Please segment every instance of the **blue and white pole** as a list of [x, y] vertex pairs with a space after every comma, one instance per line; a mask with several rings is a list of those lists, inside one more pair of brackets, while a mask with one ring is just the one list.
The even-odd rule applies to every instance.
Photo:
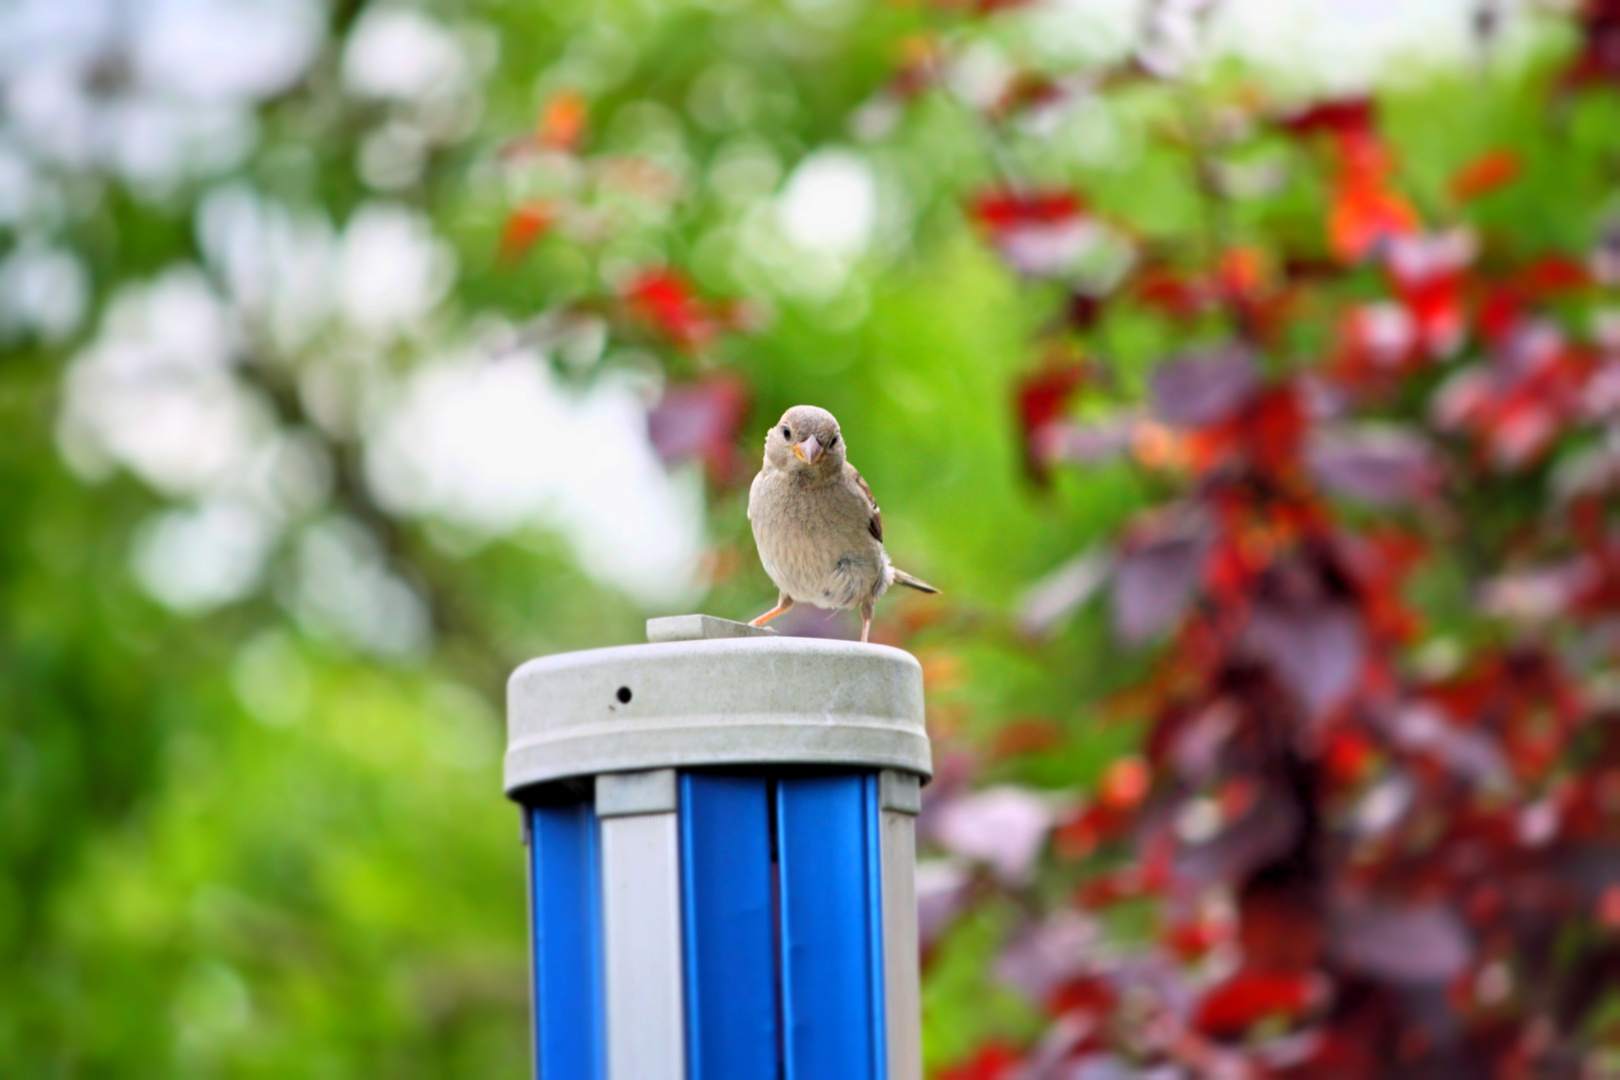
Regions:
[[787, 638], [706, 615], [649, 621], [649, 644], [542, 657], [519, 668], [509, 685], [506, 793], [523, 806], [530, 870], [536, 1076], [546, 1080], [921, 1080], [914, 832], [920, 785], [931, 773], [919, 664], [902, 650], [859, 643]]

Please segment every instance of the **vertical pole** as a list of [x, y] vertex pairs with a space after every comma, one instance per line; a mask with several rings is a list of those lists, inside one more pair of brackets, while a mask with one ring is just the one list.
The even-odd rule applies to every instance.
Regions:
[[606, 774], [596, 777], [596, 812], [601, 821], [602, 898], [608, 1080], [684, 1080], [685, 1073], [679, 847], [676, 772], [671, 769], [633, 773]]
[[878, 820], [876, 775], [868, 774], [782, 778], [777, 785], [782, 951], [783, 1010], [786, 1080], [880, 1080], [885, 1076]]
[[885, 1015], [887, 1028], [887, 1061], [890, 1080], [922, 1080], [918, 911], [915, 881], [915, 818], [921, 807], [919, 778], [914, 774], [885, 769], [879, 776], [879, 805], [881, 813], [881, 861]]
[[777, 979], [775, 953], [768, 779], [762, 777], [683, 772], [681, 776], [681, 826], [686, 975], [687, 1044], [690, 1080], [778, 1080]]
[[530, 834], [533, 958], [535, 1073], [546, 1080], [596, 1080], [601, 1074], [601, 1022], [598, 853], [596, 844], [597, 822], [589, 802], [534, 807], [530, 812]]

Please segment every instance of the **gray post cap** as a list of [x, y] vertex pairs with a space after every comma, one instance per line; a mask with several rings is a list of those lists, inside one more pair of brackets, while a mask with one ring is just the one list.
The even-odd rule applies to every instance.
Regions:
[[915, 658], [900, 649], [856, 642], [780, 637], [769, 631], [700, 614], [648, 621], [650, 643], [561, 654], [528, 661], [513, 674], [508, 685], [508, 749], [505, 761], [505, 790], [509, 796], [534, 785], [613, 772], [689, 767], [776, 764], [834, 765], [907, 771], [925, 780], [933, 774], [925, 728], [921, 668]]

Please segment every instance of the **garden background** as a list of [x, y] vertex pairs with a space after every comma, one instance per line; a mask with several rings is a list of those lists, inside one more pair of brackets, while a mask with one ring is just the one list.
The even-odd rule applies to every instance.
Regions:
[[[0, 10], [0, 1073], [19, 1076], [520, 1076], [528, 1066], [524, 899], [517, 812], [500, 797], [503, 678], [529, 656], [639, 640], [646, 616], [695, 610], [748, 619], [773, 601], [743, 514], [764, 428], [792, 403], [831, 408], [884, 509], [889, 550], [945, 595], [886, 599], [874, 635], [924, 663], [937, 771], [921, 820], [926, 1060], [950, 1078], [1603, 1076], [1620, 1065], [1620, 6], [1609, 0], [918, 0], [353, 2], [349, 0], [21, 0]], [[784, 632], [851, 635], [851, 621], [795, 610]]]

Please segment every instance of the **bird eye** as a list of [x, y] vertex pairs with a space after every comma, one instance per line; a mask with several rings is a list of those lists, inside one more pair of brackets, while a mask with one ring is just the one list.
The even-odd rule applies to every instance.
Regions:
[[788, 426], [784, 425], [780, 430], [784, 438], [791, 440], [791, 433]]

